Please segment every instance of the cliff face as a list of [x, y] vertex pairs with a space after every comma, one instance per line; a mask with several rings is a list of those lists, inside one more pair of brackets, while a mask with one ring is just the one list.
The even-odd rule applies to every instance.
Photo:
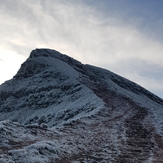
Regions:
[[135, 162], [139, 163], [150, 162], [161, 162], [163, 154], [163, 100], [148, 91], [135, 83], [130, 81], [107, 70], [89, 65], [84, 65], [78, 61], [72, 58], [62, 54], [54, 50], [46, 49], [37, 49], [32, 51], [28, 59], [22, 65], [20, 69], [14, 77], [0, 86], [0, 143], [0, 161], [6, 162], [10, 161], [17, 162], [49, 162], [71, 162], [75, 161], [82, 162], [121, 162]]

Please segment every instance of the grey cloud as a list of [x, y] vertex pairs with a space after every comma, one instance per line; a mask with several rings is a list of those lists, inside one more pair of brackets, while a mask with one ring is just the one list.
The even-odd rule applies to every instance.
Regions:
[[162, 84], [163, 80], [162, 71], [163, 73], [163, 68], [156, 64], [151, 64], [147, 62], [142, 61], [138, 59], [127, 59], [123, 61], [121, 61], [116, 63], [116, 65], [105, 65], [106, 68], [111, 70], [135, 82], [161, 97], [163, 97], [163, 88]]
[[[32, 19], [32, 21], [35, 17], [34, 16], [33, 10], [28, 6], [30, 5], [27, 5], [31, 3], [25, 3], [28, 1], [20, 0], [4, 0], [6, 1], [1, 0], [0, 3], [1, 13], [7, 15], [12, 17], [10, 18], [16, 18], [20, 20], [24, 20], [24, 21]], [[35, 3], [34, 1], [33, 4]], [[28, 2], [30, 2], [29, 0]]]
[[[122, 72], [124, 68], [125, 69], [127, 70], [123, 72], [127, 72], [131, 73], [135, 71], [135, 70], [140, 73], [138, 74], [143, 77], [144, 76], [149, 77], [150, 79], [150, 77], [154, 78], [158, 80], [163, 80], [162, 71], [163, 73], [163, 67], [156, 64], [152, 64], [144, 61], [143, 60], [135, 59], [127, 59], [126, 57], [126, 60], [118, 62], [116, 63], [121, 66], [117, 66], [120, 67], [118, 68], [123, 67]], [[118, 67], [114, 65], [113, 65], [114, 68]]]

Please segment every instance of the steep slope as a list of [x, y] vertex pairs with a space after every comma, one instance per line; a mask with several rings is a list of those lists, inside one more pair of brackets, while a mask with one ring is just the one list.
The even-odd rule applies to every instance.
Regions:
[[0, 162], [33, 162], [52, 162], [64, 163], [71, 162], [87, 162], [91, 163], [95, 162], [110, 163], [134, 162], [141, 163], [160, 163], [163, 159], [163, 100], [140, 86], [126, 79], [107, 70], [89, 65], [85, 65], [73, 59], [54, 50], [46, 49], [37, 49], [32, 51], [28, 59], [22, 65], [20, 69], [14, 77], [0, 86], [0, 132]]

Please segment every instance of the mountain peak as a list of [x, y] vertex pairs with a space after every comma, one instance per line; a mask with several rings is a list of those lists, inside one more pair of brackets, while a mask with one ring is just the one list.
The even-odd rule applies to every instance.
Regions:
[[30, 54], [29, 58], [44, 57], [57, 57], [58, 55], [58, 57], [62, 54], [58, 52], [58, 51], [50, 49], [34, 49], [36, 50], [32, 50], [32, 52]]
[[[66, 55], [62, 54], [59, 52], [55, 50], [49, 49], [36, 49], [31, 51], [29, 58], [21, 65], [21, 67], [17, 73], [14, 77], [17, 78], [27, 78], [39, 73], [43, 72], [44, 70], [49, 69], [46, 67], [53, 67], [54, 70], [55, 65], [59, 65], [56, 67], [61, 67], [61, 62], [64, 63], [67, 65], [71, 66], [71, 68], [74, 68], [81, 67], [82, 64], [78, 61]], [[65, 67], [67, 66], [63, 66], [61, 71], [65, 69]], [[60, 62], [60, 64], [58, 64], [59, 62]]]
[[78, 61], [73, 58], [69, 57], [68, 55], [62, 54], [59, 52], [55, 50], [51, 49], [34, 49], [36, 50], [32, 50], [32, 52], [30, 54], [29, 59], [35, 58], [38, 57], [50, 57], [58, 59], [68, 63], [69, 64], [73, 65], [71, 66], [76, 65], [81, 65], [81, 62]]

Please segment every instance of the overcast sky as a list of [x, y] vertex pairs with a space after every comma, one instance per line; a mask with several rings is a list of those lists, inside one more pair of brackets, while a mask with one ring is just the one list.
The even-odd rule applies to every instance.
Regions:
[[163, 98], [163, 0], [0, 0], [0, 69], [0, 83], [12, 78], [18, 70], [22, 62], [26, 60], [32, 50], [36, 48], [49, 48], [54, 49], [70, 56], [80, 61], [85, 64], [90, 64], [107, 69], [127, 78], [139, 84], [154, 93]]

